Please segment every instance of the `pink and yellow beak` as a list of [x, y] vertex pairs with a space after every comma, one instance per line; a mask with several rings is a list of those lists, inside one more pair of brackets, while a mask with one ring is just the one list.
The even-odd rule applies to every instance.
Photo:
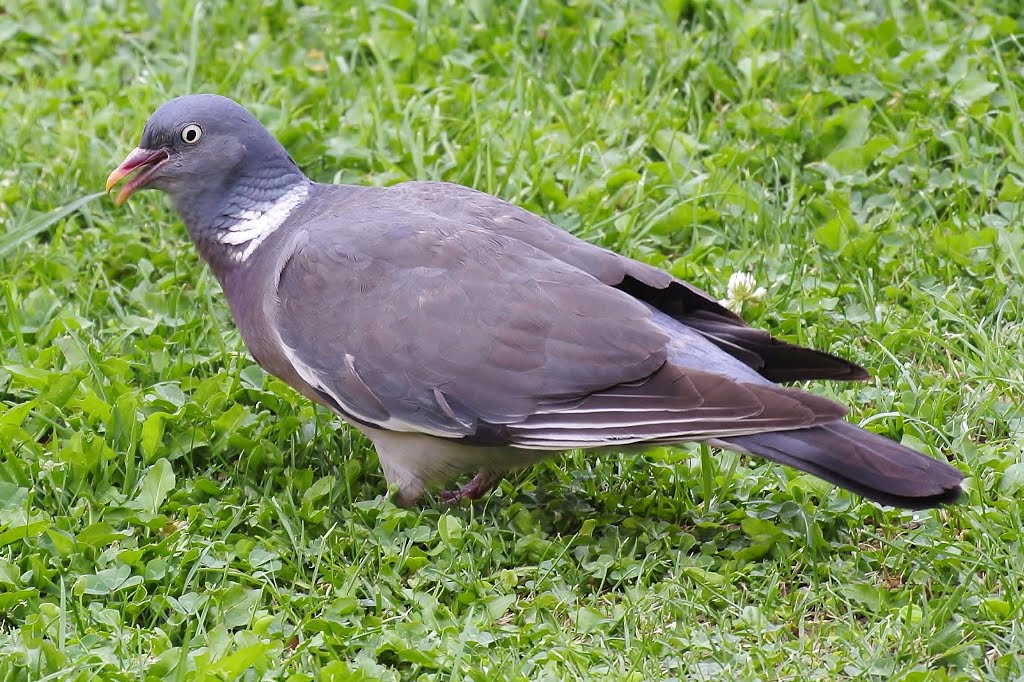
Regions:
[[106, 181], [106, 189], [108, 193], [121, 180], [134, 172], [138, 171], [122, 188], [116, 197], [114, 203], [119, 206], [138, 189], [144, 188], [146, 184], [160, 165], [169, 158], [168, 152], [164, 149], [153, 150], [140, 148], [136, 148], [128, 155], [120, 165], [111, 172]]

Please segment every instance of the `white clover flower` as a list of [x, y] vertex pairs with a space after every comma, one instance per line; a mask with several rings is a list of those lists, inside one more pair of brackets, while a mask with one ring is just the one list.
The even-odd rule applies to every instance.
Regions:
[[735, 272], [730, 276], [727, 287], [727, 298], [719, 301], [720, 304], [737, 314], [741, 313], [745, 302], [758, 303], [765, 298], [767, 291], [765, 287], [756, 287], [756, 281], [752, 274], [744, 272]]

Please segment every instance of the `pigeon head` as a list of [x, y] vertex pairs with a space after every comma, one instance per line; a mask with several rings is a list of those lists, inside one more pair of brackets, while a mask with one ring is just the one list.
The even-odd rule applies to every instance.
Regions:
[[158, 108], [146, 122], [139, 144], [107, 178], [107, 192], [123, 179], [129, 177], [114, 201], [119, 205], [141, 188], [166, 191], [196, 242], [216, 240], [218, 234], [261, 212], [285, 194], [308, 181], [282, 146], [246, 109], [228, 98], [216, 95], [202, 94], [175, 98]]

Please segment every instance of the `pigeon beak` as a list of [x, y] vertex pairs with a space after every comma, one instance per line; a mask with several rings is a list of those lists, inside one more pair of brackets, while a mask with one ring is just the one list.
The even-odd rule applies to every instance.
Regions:
[[137, 190], [144, 187], [153, 174], [170, 157], [166, 149], [151, 150], [142, 148], [136, 148], [128, 155], [120, 165], [111, 172], [106, 181], [106, 189], [108, 193], [120, 180], [134, 172], [138, 171], [122, 188], [115, 199], [115, 205], [119, 206], [132, 194]]

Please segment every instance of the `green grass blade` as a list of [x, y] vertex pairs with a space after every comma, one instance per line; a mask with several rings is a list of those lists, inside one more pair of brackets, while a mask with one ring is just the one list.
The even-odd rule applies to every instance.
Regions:
[[100, 197], [105, 196], [105, 192], [98, 192], [74, 200], [52, 211], [0, 235], [0, 258], [4, 257], [33, 238]]

